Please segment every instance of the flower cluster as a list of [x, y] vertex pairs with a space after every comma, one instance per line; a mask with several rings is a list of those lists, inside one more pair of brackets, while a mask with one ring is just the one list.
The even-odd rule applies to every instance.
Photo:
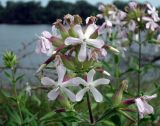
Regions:
[[[54, 24], [53, 22], [52, 30], [52, 34], [47, 31], [42, 32], [42, 33], [37, 44], [36, 51], [38, 53], [42, 53], [51, 56], [48, 60], [46, 64], [50, 64], [48, 62], [54, 61], [55, 65], [58, 75], [58, 80], [57, 82], [47, 77], [42, 77], [41, 82], [44, 86], [54, 87], [48, 94], [49, 100], [55, 100], [59, 95], [66, 94], [70, 100], [74, 102], [77, 101], [81, 101], [83, 97], [86, 92], [92, 92], [93, 96], [97, 102], [102, 102], [103, 98], [101, 93], [96, 89], [97, 86], [103, 84], [101, 85], [109, 84], [110, 80], [103, 78], [93, 81], [94, 74], [98, 71], [104, 74], [111, 75], [101, 67], [100, 59], [102, 59], [98, 57], [106, 57], [107, 53], [107, 49], [117, 50], [105, 44], [105, 42], [100, 38], [98, 34], [98, 30], [100, 27], [96, 25], [96, 18], [92, 16], [86, 19], [86, 26], [82, 26], [82, 18], [78, 15], [72, 15], [68, 14], [64, 16], [64, 21], [62, 24], [62, 20], [58, 19]], [[75, 86], [78, 90], [80, 86], [82, 89], [76, 95], [68, 88], [71, 86]], [[68, 77], [71, 73], [75, 75], [72, 77]], [[45, 66], [44, 64], [41, 66]], [[42, 68], [44, 67], [39, 67]]]
[[[158, 37], [160, 30], [159, 21], [160, 23], [160, 17], [158, 16], [158, 12], [155, 7], [154, 7], [148, 3], [147, 3], [143, 5], [138, 3], [134, 1], [131, 2], [130, 1], [126, 7], [125, 7], [124, 11], [118, 9], [116, 6], [112, 5], [106, 5], [100, 4], [99, 6], [99, 10], [103, 13], [96, 16], [99, 18], [103, 18], [106, 20], [105, 21], [99, 30], [99, 34], [102, 34], [104, 38], [108, 42], [112, 45], [116, 47], [117, 47], [118, 50], [122, 52], [122, 56], [126, 56], [124, 54], [125, 52], [133, 42], [137, 42], [139, 41], [138, 34], [139, 30], [137, 29], [141, 29], [143, 32], [143, 38], [140, 38], [145, 42], [159, 43], [158, 39]], [[152, 38], [157, 38], [157, 39], [152, 40], [154, 39]]]
[[[136, 38], [140, 28], [143, 32], [144, 36], [148, 36], [143, 41], [153, 41], [153, 39], [149, 39], [157, 37], [156, 42], [160, 40], [158, 35], [159, 27], [158, 23], [160, 19], [156, 10], [156, 9], [149, 4], [148, 3], [144, 6], [140, 5], [136, 2], [130, 2], [126, 7], [125, 11], [119, 10], [116, 6], [112, 5], [100, 5], [98, 10], [102, 11], [102, 14], [98, 14], [97, 17], [91, 16], [86, 19], [84, 24], [79, 15], [72, 15], [68, 14], [64, 16], [64, 20], [63, 21], [59, 19], [53, 23], [52, 29], [52, 33], [47, 31], [43, 31], [37, 43], [36, 52], [45, 54], [50, 57], [41, 65], [37, 72], [39, 72], [49, 64], [53, 61], [57, 71], [58, 75], [58, 80], [56, 81], [48, 77], [41, 77], [41, 83], [45, 86], [52, 88], [48, 95], [49, 100], [56, 100], [60, 96], [66, 96], [73, 102], [77, 102], [82, 100], [85, 93], [91, 93], [94, 98], [96, 102], [102, 102], [103, 98], [102, 94], [96, 88], [97, 86], [102, 85], [106, 85], [110, 83], [110, 80], [105, 78], [94, 80], [94, 75], [98, 72], [105, 75], [110, 76], [108, 72], [104, 70], [101, 62], [107, 55], [107, 50], [110, 50], [116, 53], [119, 53], [119, 50], [123, 52], [127, 47], [129, 45], [134, 41], [138, 42], [140, 38]], [[150, 99], [157, 97], [155, 96], [144, 96], [135, 99], [131, 102], [136, 104], [141, 118], [143, 118], [145, 115], [153, 113], [153, 107], [149, 105], [146, 101]], [[113, 106], [117, 106], [121, 103], [123, 90], [127, 88], [126, 84], [122, 84], [119, 89], [115, 94], [113, 98], [114, 99]], [[96, 22], [99, 18], [104, 18], [105, 22], [101, 25], [97, 25]], [[77, 90], [77, 94], [73, 93]], [[111, 46], [117, 46], [115, 48]]]

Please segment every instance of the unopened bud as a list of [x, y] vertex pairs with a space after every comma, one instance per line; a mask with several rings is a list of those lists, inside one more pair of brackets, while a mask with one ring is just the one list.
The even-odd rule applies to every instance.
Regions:
[[74, 23], [77, 24], [82, 24], [82, 18], [78, 15], [74, 15]]
[[56, 28], [59, 29], [60, 32], [63, 39], [67, 38], [69, 36], [68, 33], [62, 23], [62, 20], [58, 19], [57, 20], [57, 21], [52, 24], [55, 25]]
[[104, 74], [108, 76], [111, 76], [109, 72], [108, 74], [108, 72], [104, 70], [103, 73]]
[[64, 55], [62, 55], [61, 58], [63, 63], [65, 67], [71, 70], [75, 70], [75, 66], [73, 61], [74, 61], [72, 57], [68, 57]]
[[58, 98], [59, 103], [67, 109], [72, 110], [73, 110], [73, 108], [69, 101], [66, 97], [59, 95]]
[[126, 91], [128, 87], [128, 82], [125, 80], [123, 80], [120, 86], [113, 96], [112, 99], [113, 97], [113, 103], [116, 107], [117, 106], [121, 103], [123, 96], [123, 91]]
[[50, 40], [55, 47], [58, 47], [62, 45], [63, 44], [65, 43], [62, 41], [63, 40], [54, 36], [53, 35], [50, 39]]
[[120, 51], [115, 48], [111, 46], [107, 46], [108, 49], [116, 53], [120, 53], [118, 52]]

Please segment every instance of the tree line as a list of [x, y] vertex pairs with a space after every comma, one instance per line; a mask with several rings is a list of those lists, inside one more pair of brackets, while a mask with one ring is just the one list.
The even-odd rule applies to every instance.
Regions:
[[[26, 2], [21, 2], [23, 1], [18, 2], [8, 1], [7, 0], [5, 8], [0, 2], [0, 23], [15, 24], [50, 24], [54, 22], [57, 18], [61, 18], [66, 14], [77, 14], [81, 15], [84, 19], [89, 16], [92, 15], [94, 16], [98, 14], [99, 12], [97, 8], [97, 5], [93, 5], [83, 0], [78, 1], [75, 3], [68, 2], [64, 1], [58, 1], [50, 0], [46, 6], [45, 7], [41, 5], [41, 2], [32, 1]], [[128, 3], [124, 2], [114, 1], [114, 4], [119, 8], [124, 8], [124, 6]]]
[[84, 18], [88, 17], [90, 15], [96, 15], [98, 12], [97, 7], [92, 5], [85, 1], [77, 1], [76, 3], [72, 3], [63, 1], [54, 1], [52, 0], [48, 2], [48, 4], [44, 7], [42, 6], [40, 2], [31, 1], [27, 2], [16, 2], [10, 1], [6, 2], [6, 6], [5, 7], [0, 4], [0, 23], [19, 24], [50, 24], [58, 18], [62, 18], [65, 14], [78, 14], [82, 16]]

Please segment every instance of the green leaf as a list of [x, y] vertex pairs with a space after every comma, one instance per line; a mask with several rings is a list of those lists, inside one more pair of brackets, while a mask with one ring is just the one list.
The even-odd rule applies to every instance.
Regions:
[[53, 117], [56, 113], [57, 112], [52, 112], [54, 111], [47, 113], [47, 114], [40, 118], [40, 121], [49, 119]]
[[24, 74], [19, 76], [16, 78], [16, 82], [17, 81], [21, 80], [24, 76]]
[[7, 73], [9, 72], [4, 71], [5, 76], [10, 79], [12, 78], [11, 74]]
[[114, 55], [114, 61], [117, 65], [119, 62], [119, 56], [118, 55]]
[[129, 115], [125, 112], [121, 110], [118, 110], [119, 113], [127, 118], [131, 121], [135, 123], [135, 119], [134, 119]]
[[41, 104], [41, 100], [35, 95], [32, 96], [32, 97], [34, 101], [36, 101], [39, 107]]

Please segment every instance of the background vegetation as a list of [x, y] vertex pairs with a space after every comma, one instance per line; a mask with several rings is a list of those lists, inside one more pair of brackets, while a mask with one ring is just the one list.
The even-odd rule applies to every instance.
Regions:
[[[83, 0], [78, 1], [75, 3], [68, 2], [62, 1], [56, 1], [50, 0], [46, 6], [44, 8], [41, 4], [41, 2], [30, 1], [28, 2], [17, 2], [9, 1], [7, 2], [5, 8], [0, 2], [0, 23], [17, 24], [50, 24], [58, 18], [60, 18], [69, 13], [72, 14], [79, 14], [84, 19], [89, 16], [98, 14], [98, 12], [97, 5], [92, 5], [89, 3]], [[114, 1], [114, 3], [117, 7], [121, 9], [128, 4], [127, 3], [127, 2], [118, 1]]]

